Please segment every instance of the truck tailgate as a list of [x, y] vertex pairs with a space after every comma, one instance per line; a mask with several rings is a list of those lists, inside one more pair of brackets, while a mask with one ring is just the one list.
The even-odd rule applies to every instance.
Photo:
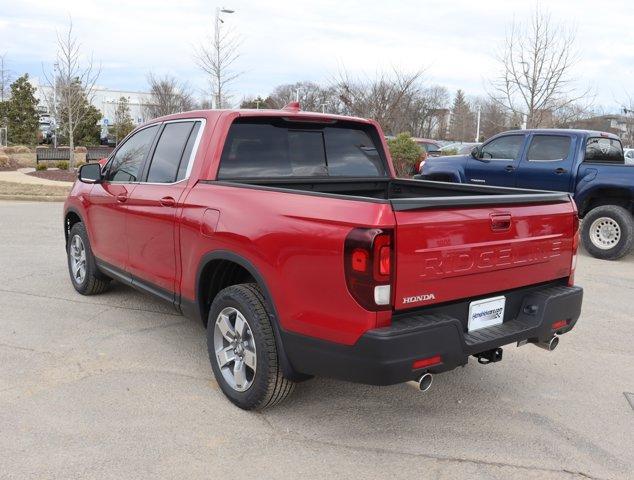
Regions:
[[394, 309], [400, 310], [483, 295], [566, 277], [570, 274], [573, 244], [574, 208], [571, 202], [505, 205], [500, 207], [453, 207], [449, 208], [396, 210], [396, 275]]

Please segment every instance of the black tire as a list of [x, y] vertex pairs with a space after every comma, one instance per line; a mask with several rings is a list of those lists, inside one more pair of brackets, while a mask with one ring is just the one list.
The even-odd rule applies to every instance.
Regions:
[[[216, 379], [220, 387], [229, 400], [239, 407], [246, 410], [261, 410], [278, 404], [292, 393], [295, 383], [285, 378], [282, 373], [279, 363], [275, 336], [269, 318], [265, 301], [257, 284], [248, 283], [228, 287], [219, 292], [212, 303], [208, 317], [207, 332], [207, 342], [210, 361]], [[251, 385], [244, 391], [237, 391], [224, 377], [216, 355], [214, 340], [214, 333], [216, 326], [216, 321], [223, 310], [231, 308], [238, 310], [245, 319], [252, 334], [252, 338], [255, 345], [257, 366], [251, 380]]]
[[[83, 295], [92, 295], [99, 294], [105, 291], [109, 285], [110, 279], [98, 270], [85, 227], [81, 221], [73, 225], [69, 233], [67, 245], [67, 262], [72, 284], [76, 291]], [[74, 275], [73, 270], [71, 254], [71, 250], [73, 246], [74, 239], [77, 235], [81, 239], [85, 252], [85, 273], [84, 278], [80, 280]]]
[[[593, 256], [597, 258], [609, 260], [616, 260], [621, 258], [630, 253], [634, 244], [634, 220], [632, 214], [626, 209], [620, 206], [614, 205], [601, 205], [593, 209], [584, 216], [581, 233], [582, 241], [585, 249]], [[599, 226], [595, 222], [603, 217], [619, 225], [620, 237], [611, 247], [603, 249], [593, 242], [593, 235], [597, 234]], [[591, 231], [594, 227], [595, 231]]]

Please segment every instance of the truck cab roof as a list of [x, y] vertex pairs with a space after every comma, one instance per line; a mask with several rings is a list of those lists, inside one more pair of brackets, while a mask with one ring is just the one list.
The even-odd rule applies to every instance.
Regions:
[[607, 132], [579, 129], [524, 129], [520, 130], [513, 130], [502, 132], [491, 138], [511, 133], [534, 134], [565, 134], [569, 135], [572, 134], [587, 137], [594, 137], [596, 136], [620, 140], [617, 135]]
[[215, 109], [195, 110], [164, 116], [153, 119], [146, 123], [155, 123], [165, 121], [187, 118], [191, 118], [196, 116], [208, 119], [216, 119], [222, 116], [249, 117], [274, 117], [287, 118], [294, 121], [321, 122], [349, 121], [367, 124], [376, 124], [373, 120], [358, 117], [354, 117], [318, 112], [302, 111], [297, 102], [293, 102], [282, 109]]

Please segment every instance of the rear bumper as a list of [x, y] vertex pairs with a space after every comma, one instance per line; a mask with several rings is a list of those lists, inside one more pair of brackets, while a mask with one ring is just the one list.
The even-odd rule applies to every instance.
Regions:
[[[458, 318], [456, 304], [427, 311], [395, 315], [391, 326], [367, 331], [353, 346], [347, 346], [282, 331], [284, 349], [294, 369], [302, 373], [376, 385], [389, 385], [416, 379], [424, 372], [438, 373], [450, 370], [467, 363], [469, 356], [519, 341], [546, 341], [555, 334], [565, 334], [573, 328], [580, 314], [583, 292], [580, 287], [547, 286], [531, 289], [515, 299], [517, 306], [512, 318], [508, 318], [500, 325], [469, 333], [465, 330], [465, 318]], [[412, 370], [413, 361], [437, 356], [441, 356], [441, 363], [422, 369]], [[565, 319], [568, 325], [555, 331], [551, 328], [553, 323]]]

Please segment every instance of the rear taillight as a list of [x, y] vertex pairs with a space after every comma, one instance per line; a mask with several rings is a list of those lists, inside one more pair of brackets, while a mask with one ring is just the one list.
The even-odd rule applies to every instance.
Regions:
[[392, 297], [393, 259], [392, 231], [381, 229], [371, 229], [355, 228], [347, 235], [344, 248], [344, 267], [348, 289], [357, 302], [366, 309], [373, 311], [391, 309]]
[[571, 263], [570, 274], [568, 280], [568, 285], [573, 287], [574, 283], [574, 277], [576, 268], [577, 260], [577, 256], [580, 240], [580, 221], [574, 200], [572, 203], [574, 211], [573, 226], [572, 258]]

